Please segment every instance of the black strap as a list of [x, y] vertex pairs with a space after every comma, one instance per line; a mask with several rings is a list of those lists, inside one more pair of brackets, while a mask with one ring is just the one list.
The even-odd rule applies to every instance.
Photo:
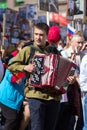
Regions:
[[40, 48], [33, 46], [35, 45], [30, 45], [30, 54], [29, 63], [32, 63], [32, 59], [35, 53], [35, 51], [39, 51], [40, 53], [44, 53], [43, 52]]
[[32, 63], [32, 59], [35, 53], [35, 49], [34, 46], [33, 48], [31, 44], [30, 50], [30, 54], [29, 63]]
[[21, 48], [25, 48], [24, 47], [33, 45], [33, 41], [29, 41], [31, 42], [25, 42], [24, 46]]

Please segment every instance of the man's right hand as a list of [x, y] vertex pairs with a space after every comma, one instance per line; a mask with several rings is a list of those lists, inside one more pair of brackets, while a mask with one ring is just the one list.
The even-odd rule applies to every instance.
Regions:
[[30, 65], [26, 65], [24, 68], [24, 70], [31, 73], [35, 71], [35, 64], [28, 64]]

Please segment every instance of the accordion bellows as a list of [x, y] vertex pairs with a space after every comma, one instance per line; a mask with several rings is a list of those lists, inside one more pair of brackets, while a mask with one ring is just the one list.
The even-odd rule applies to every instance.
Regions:
[[75, 64], [68, 60], [59, 56], [58, 54], [48, 54], [50, 55], [42, 54], [36, 54], [34, 55], [34, 59], [33, 61], [36, 67], [35, 73], [34, 71], [30, 76], [30, 85], [35, 87], [44, 88], [48, 87], [52, 88], [59, 89], [63, 86], [62, 85], [65, 81], [66, 80], [69, 73], [72, 67], [75, 67]]
[[43, 87], [48, 86], [53, 87], [55, 85], [57, 73], [58, 67], [58, 57], [60, 57], [56, 54], [52, 54], [48, 55], [44, 54], [38, 54], [34, 56], [34, 63], [36, 67], [36, 71], [31, 74], [30, 79], [30, 85], [37, 87]]

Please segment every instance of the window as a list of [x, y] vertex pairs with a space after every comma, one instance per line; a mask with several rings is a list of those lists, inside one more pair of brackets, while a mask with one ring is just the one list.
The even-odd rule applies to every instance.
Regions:
[[15, 6], [20, 6], [20, 5], [24, 4], [24, 0], [15, 0]]

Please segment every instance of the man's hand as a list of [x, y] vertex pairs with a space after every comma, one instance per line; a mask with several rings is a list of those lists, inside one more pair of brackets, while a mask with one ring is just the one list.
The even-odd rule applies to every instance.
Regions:
[[35, 64], [31, 63], [33, 64], [26, 65], [24, 68], [25, 71], [30, 72], [30, 73], [35, 71]]
[[75, 82], [76, 78], [74, 75], [72, 76], [68, 76], [68, 78], [67, 79], [69, 84], [73, 84]]

